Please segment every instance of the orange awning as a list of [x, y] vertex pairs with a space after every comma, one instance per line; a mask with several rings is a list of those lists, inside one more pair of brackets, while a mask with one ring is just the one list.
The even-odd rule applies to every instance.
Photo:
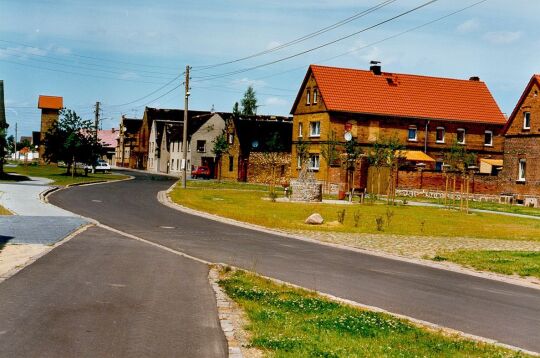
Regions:
[[408, 150], [401, 150], [400, 152], [400, 156], [404, 158], [405, 158], [406, 161], [425, 162], [435, 162], [435, 160], [423, 152], [422, 151]]

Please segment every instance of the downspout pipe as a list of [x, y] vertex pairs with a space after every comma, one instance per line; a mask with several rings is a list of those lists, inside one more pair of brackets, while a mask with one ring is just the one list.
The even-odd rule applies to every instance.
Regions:
[[428, 136], [428, 127], [430, 122], [431, 121], [427, 120], [425, 126], [425, 130], [424, 147], [424, 153], [427, 154], [427, 150]]

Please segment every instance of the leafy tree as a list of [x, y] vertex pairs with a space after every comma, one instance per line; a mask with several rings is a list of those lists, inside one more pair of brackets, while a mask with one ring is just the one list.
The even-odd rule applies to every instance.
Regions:
[[257, 101], [256, 94], [252, 86], [249, 86], [245, 93], [243, 98], [241, 101], [242, 110], [241, 114], [244, 116], [249, 116], [256, 115], [257, 109]]
[[271, 174], [269, 186], [270, 196], [274, 201], [275, 197], [275, 189], [276, 169], [278, 165], [282, 162], [283, 155], [282, 153], [285, 149], [282, 143], [281, 138], [278, 132], [272, 132], [265, 143], [265, 150], [261, 153], [265, 166], [269, 166], [271, 169]]
[[351, 141], [346, 141], [344, 147], [346, 156], [346, 160], [344, 164], [346, 171], [346, 176], [347, 190], [350, 190], [351, 186], [352, 176], [351, 174], [354, 174], [355, 169], [357, 160], [361, 156], [363, 152], [361, 148], [358, 144], [355, 139], [349, 140]]
[[[461, 177], [460, 202], [460, 207], [463, 211], [463, 189], [465, 185], [468, 191], [470, 177], [468, 176], [469, 167], [476, 165], [477, 161], [477, 157], [475, 153], [468, 152], [464, 145], [459, 144], [456, 139], [443, 155], [445, 164], [448, 165], [448, 171], [452, 174], [453, 187], [452, 204], [455, 204], [456, 183], [458, 175]], [[445, 193], [445, 205], [448, 197], [448, 182], [449, 178], [447, 173]], [[466, 203], [466, 207], [468, 211], [468, 196], [467, 194]]]
[[328, 140], [325, 142], [321, 143], [321, 154], [325, 160], [327, 165], [326, 168], [326, 190], [328, 191], [330, 167], [339, 159], [339, 154], [338, 147], [340, 143], [336, 138], [336, 134], [335, 131], [331, 131]]
[[296, 148], [297, 158], [299, 158], [300, 162], [300, 169], [303, 169], [307, 162], [309, 157], [309, 148], [310, 142], [308, 141], [303, 141], [300, 137], [299, 139], [296, 143]]
[[4, 174], [3, 164], [4, 166], [4, 159], [6, 152], [6, 148], [7, 144], [6, 139], [8, 124], [5, 117], [4, 101], [3, 94], [3, 81], [0, 85], [1, 94], [0, 101], [3, 101], [0, 105], [0, 175]]
[[[385, 167], [389, 168], [388, 184], [387, 189], [387, 195], [389, 203], [394, 200], [395, 194], [395, 180], [394, 182], [395, 175], [403, 158], [401, 152], [404, 147], [401, 143], [398, 137], [394, 135], [394, 136], [387, 138], [381, 137], [376, 140], [368, 155], [368, 160], [371, 166], [375, 167], [377, 171], [377, 195], [380, 195], [381, 187], [381, 169]], [[373, 192], [374, 190], [374, 183], [373, 185], [374, 176], [372, 176], [372, 181], [371, 186]]]
[[15, 150], [14, 145], [15, 140], [13, 135], [10, 135], [7, 139], [6, 147], [5, 147], [8, 154], [10, 154], [14, 153]]
[[[89, 120], [84, 120], [77, 115], [74, 111], [68, 109], [64, 109], [60, 112], [61, 118], [51, 126], [50, 130], [45, 135], [44, 141], [45, 149], [44, 157], [47, 162], [57, 162], [62, 161], [67, 164], [67, 174], [75, 175], [77, 162], [89, 164], [93, 164], [97, 159], [103, 150], [102, 146], [98, 140], [93, 129], [93, 123]], [[73, 171], [70, 170], [73, 165]]]
[[218, 165], [218, 177], [217, 175], [218, 183], [221, 179], [222, 165], [222, 159], [224, 154], [228, 153], [229, 149], [229, 145], [225, 131], [213, 140], [213, 145], [212, 152], [216, 157]]

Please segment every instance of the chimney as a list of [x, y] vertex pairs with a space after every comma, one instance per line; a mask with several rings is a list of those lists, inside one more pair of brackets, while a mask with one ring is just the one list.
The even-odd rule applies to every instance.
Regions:
[[469, 78], [470, 81], [474, 81], [479, 82], [480, 80], [481, 79], [477, 76], [473, 76]]
[[371, 62], [370, 60], [370, 70], [373, 74], [378, 76], [382, 74], [382, 70], [381, 63], [380, 61], [376, 61], [372, 60]]

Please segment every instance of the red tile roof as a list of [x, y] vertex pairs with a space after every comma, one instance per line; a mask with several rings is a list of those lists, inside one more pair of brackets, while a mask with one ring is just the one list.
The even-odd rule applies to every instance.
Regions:
[[59, 110], [63, 108], [63, 97], [54, 96], [50, 96], [40, 95], [39, 97], [38, 104], [38, 108], [41, 109], [55, 109]]
[[504, 125], [506, 121], [504, 116], [484, 82], [472, 80], [463, 80], [384, 72], [380, 75], [375, 75], [371, 71], [311, 65], [310, 69], [314, 76], [325, 104], [329, 111], [350, 112], [393, 116], [451, 120], [458, 121], [491, 123]]
[[98, 130], [98, 138], [102, 144], [105, 148], [115, 148], [117, 144], [117, 140], [119, 136], [119, 132], [120, 133], [118, 129], [112, 128], [113, 129], [102, 130]]

